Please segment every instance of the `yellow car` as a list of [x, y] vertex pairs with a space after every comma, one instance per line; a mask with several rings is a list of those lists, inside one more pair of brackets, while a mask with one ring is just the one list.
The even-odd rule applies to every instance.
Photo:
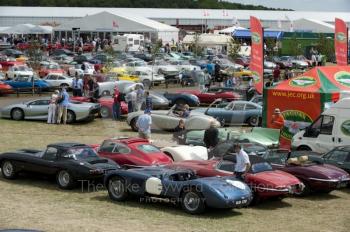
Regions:
[[17, 63], [18, 62], [26, 62], [28, 59], [28, 57], [22, 55], [16, 58]]
[[252, 71], [241, 68], [228, 67], [227, 69], [221, 71], [222, 74], [229, 76], [233, 76], [242, 78], [243, 77], [249, 77], [253, 76], [253, 75]]
[[126, 81], [139, 82], [140, 80], [138, 76], [132, 75], [125, 73], [118, 73], [110, 72], [112, 73], [108, 73], [109, 78], [117, 80], [122, 80]]

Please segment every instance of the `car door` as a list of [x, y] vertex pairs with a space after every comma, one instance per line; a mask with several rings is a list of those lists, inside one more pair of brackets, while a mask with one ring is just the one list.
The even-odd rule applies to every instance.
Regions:
[[322, 117], [322, 121], [319, 133], [315, 144], [317, 148], [318, 152], [324, 153], [335, 147], [336, 140], [335, 135], [336, 133], [334, 124], [335, 120], [335, 117], [331, 115], [323, 115]]
[[54, 147], [48, 147], [44, 153], [42, 157], [37, 157], [32, 159], [32, 161], [29, 165], [28, 168], [29, 170], [27, 171], [30, 171], [38, 173], [46, 174], [48, 175], [55, 174], [55, 170], [53, 169], [56, 164], [58, 155], [58, 149]]
[[157, 113], [151, 114], [152, 120], [152, 128], [161, 130], [163, 129], [168, 130], [175, 129], [179, 122], [181, 118], [176, 116], [171, 112], [168, 113], [156, 114]]
[[59, 86], [57, 81], [58, 77], [58, 76], [54, 74], [50, 74], [52, 75], [49, 75], [47, 79], [49, 84], [50, 84], [51, 87], [55, 87]]
[[347, 171], [348, 173], [350, 170], [349, 166], [350, 164], [350, 152], [347, 150], [339, 149], [335, 149], [323, 156], [325, 163], [331, 164], [336, 166]]
[[45, 99], [41, 100], [38, 100], [28, 103], [25, 109], [25, 115], [27, 119], [46, 120], [48, 116], [48, 110], [50, 101]]
[[243, 124], [245, 121], [245, 104], [243, 103], [235, 102], [233, 105], [231, 113], [229, 116], [230, 116], [230, 120], [231, 124]]
[[[344, 113], [342, 114], [338, 113], [338, 115], [336, 118], [335, 126], [333, 127], [338, 128], [333, 132], [337, 133], [335, 135], [335, 146], [343, 146], [350, 145], [350, 115], [346, 114], [348, 113]], [[349, 112], [347, 111], [346, 111], [344, 112]]]

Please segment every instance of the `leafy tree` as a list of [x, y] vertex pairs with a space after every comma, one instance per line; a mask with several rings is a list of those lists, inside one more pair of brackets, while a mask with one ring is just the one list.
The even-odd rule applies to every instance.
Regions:
[[191, 46], [192, 50], [193, 53], [197, 56], [201, 56], [203, 51], [203, 48], [199, 45], [200, 41], [200, 34], [196, 33], [195, 32], [193, 39], [193, 41], [190, 46]]
[[318, 44], [317, 48], [319, 53], [326, 56], [326, 60], [330, 60], [334, 59], [335, 56], [334, 41], [332, 38], [328, 38], [322, 33], [320, 33], [319, 36], [317, 44]]
[[240, 43], [235, 40], [232, 38], [231, 37], [229, 45], [228, 56], [233, 60], [239, 56], [240, 47], [241, 47]]

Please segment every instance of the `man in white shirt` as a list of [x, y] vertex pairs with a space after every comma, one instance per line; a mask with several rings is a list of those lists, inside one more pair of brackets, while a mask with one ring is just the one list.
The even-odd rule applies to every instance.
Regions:
[[248, 154], [243, 150], [240, 144], [236, 144], [234, 147], [234, 150], [237, 155], [236, 156], [236, 163], [234, 173], [237, 179], [244, 181], [245, 174], [248, 172], [251, 166]]

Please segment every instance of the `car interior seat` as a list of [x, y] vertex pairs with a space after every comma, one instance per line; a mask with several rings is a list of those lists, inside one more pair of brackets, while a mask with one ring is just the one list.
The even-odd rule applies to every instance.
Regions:
[[289, 158], [287, 161], [288, 164], [293, 165], [300, 165], [300, 160], [299, 162], [298, 158]]

